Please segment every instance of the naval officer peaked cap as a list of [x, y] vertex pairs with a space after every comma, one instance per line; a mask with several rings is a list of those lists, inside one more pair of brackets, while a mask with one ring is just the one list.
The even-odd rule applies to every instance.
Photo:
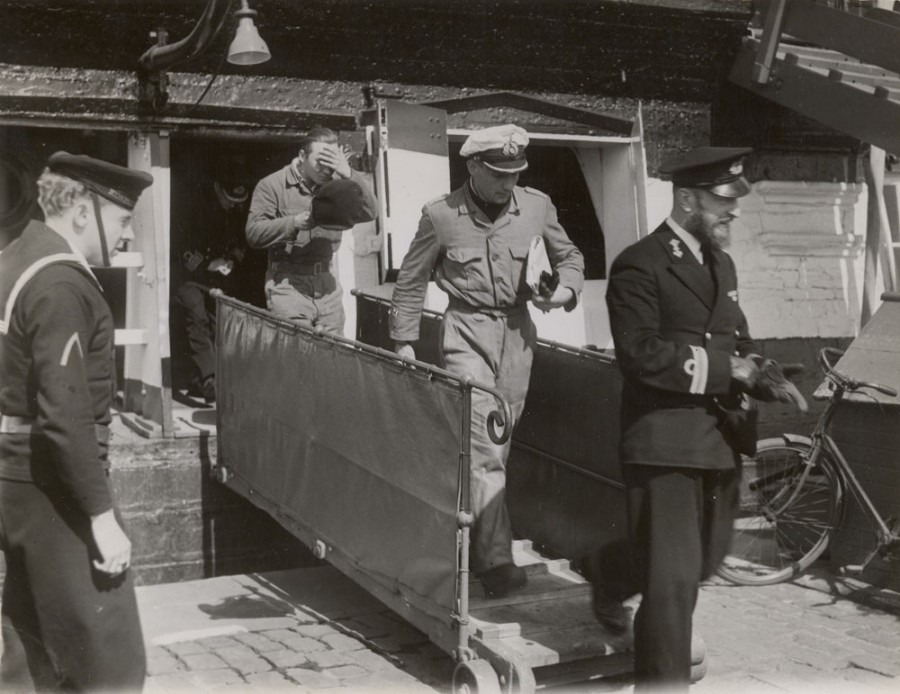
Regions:
[[669, 178], [677, 188], [701, 188], [721, 197], [736, 198], [749, 194], [751, 186], [743, 176], [743, 157], [752, 152], [751, 148], [739, 147], [699, 147], [665, 161], [659, 166], [659, 171], [663, 178]]
[[133, 209], [142, 191], [153, 183], [153, 178], [150, 174], [120, 166], [84, 155], [74, 155], [59, 150], [50, 156], [47, 163], [48, 168], [54, 172], [80, 182], [91, 191], [128, 210]]
[[517, 173], [527, 169], [528, 165], [525, 155], [525, 150], [529, 142], [527, 132], [520, 127], [512, 124], [508, 124], [486, 128], [473, 132], [464, 143], [460, 151], [460, 156], [481, 162], [490, 169], [503, 173]]

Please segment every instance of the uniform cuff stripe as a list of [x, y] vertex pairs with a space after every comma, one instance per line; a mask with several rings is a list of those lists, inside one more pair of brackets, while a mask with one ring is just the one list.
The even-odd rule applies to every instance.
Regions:
[[705, 393], [707, 385], [709, 372], [709, 365], [708, 356], [706, 350], [700, 347], [690, 346], [692, 357], [685, 365], [686, 372], [692, 376], [689, 392], [692, 394], [701, 394]]

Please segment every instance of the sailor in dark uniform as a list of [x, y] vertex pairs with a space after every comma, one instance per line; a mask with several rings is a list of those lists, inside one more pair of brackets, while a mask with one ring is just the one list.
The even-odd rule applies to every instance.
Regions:
[[111, 493], [107, 457], [111, 403], [115, 388], [113, 320], [91, 265], [107, 266], [122, 242], [132, 238], [131, 212], [142, 190], [152, 183], [152, 176], [88, 157], [56, 152], [38, 181], [39, 199], [46, 223], [33, 221], [0, 255], [0, 513], [0, 545], [5, 555], [6, 573], [2, 598], [3, 655], [0, 664], [0, 690], [53, 689], [140, 691], [145, 677], [146, 659], [129, 565], [132, 545], [123, 531]]
[[738, 199], [751, 190], [742, 173], [742, 159], [749, 149], [702, 147], [662, 164], [659, 172], [672, 178], [674, 205], [670, 216], [654, 232], [620, 253], [610, 270], [607, 300], [617, 360], [624, 377], [621, 411], [620, 457], [625, 481], [631, 552], [628, 563], [601, 556], [601, 578], [595, 582], [595, 611], [600, 620], [615, 629], [625, 629], [624, 612], [619, 601], [639, 592], [643, 597], [634, 622], [636, 691], [689, 688], [693, 616], [700, 582], [711, 575], [727, 552], [738, 495], [740, 457], [725, 412], [740, 413], [741, 392], [750, 389], [757, 369], [753, 356], [757, 352], [739, 303], [735, 264], [726, 252], [732, 222], [739, 214]]

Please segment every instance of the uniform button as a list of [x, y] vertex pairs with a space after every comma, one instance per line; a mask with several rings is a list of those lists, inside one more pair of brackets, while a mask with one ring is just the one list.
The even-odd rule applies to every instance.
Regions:
[[493, 254], [491, 257], [492, 260], [495, 261], [499, 260], [499, 255], [497, 254]]
[[736, 329], [734, 334], [735, 334], [736, 337], [740, 337], [740, 331]]
[[735, 350], [734, 353], [735, 356], [740, 356], [740, 354], [738, 350]]
[[712, 338], [712, 334], [708, 332], [706, 333], [705, 333], [704, 337], [708, 340]]

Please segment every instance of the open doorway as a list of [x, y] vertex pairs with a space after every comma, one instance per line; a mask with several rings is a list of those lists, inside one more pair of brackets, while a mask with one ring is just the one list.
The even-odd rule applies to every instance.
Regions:
[[[217, 288], [237, 299], [261, 307], [265, 306], [266, 251], [248, 248], [244, 230], [253, 190], [259, 179], [288, 164], [296, 154], [296, 146], [289, 142], [263, 142], [217, 138], [195, 138], [172, 136], [170, 153], [171, 190], [170, 209], [170, 331], [173, 392], [191, 391], [190, 397], [202, 397], [201, 370], [211, 368], [198, 366], [211, 358], [210, 354], [203, 355], [199, 343], [214, 338], [214, 301], [208, 294], [208, 289]], [[224, 274], [216, 269], [215, 260], [221, 257], [233, 260], [231, 270]], [[209, 322], [208, 327], [198, 324], [204, 314]]]

